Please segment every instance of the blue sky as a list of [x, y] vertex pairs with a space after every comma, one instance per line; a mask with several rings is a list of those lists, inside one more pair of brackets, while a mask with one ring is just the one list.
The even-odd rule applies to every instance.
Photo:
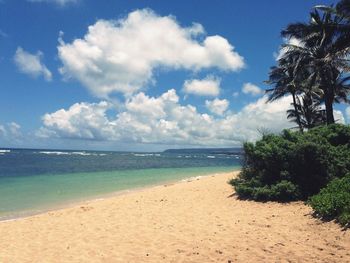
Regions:
[[[290, 102], [287, 98], [270, 105], [265, 104], [263, 92], [270, 67], [274, 65], [279, 46], [283, 41], [279, 35], [282, 28], [291, 22], [306, 21], [310, 8], [317, 4], [331, 4], [333, 1], [276, 1], [179, 1], [51, 0], [1, 0], [0, 5], [0, 69], [1, 85], [0, 108], [0, 147], [58, 148], [63, 149], [158, 150], [174, 147], [197, 147], [211, 146], [228, 147], [240, 145], [243, 141], [256, 139], [261, 129], [276, 131], [292, 125], [285, 120], [284, 113]], [[340, 104], [336, 117], [346, 119], [350, 109]]]

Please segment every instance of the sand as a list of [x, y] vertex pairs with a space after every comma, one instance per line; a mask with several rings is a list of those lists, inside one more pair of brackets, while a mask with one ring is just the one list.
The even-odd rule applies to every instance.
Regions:
[[76, 206], [16, 220], [0, 222], [0, 262], [213, 262], [350, 262], [350, 230], [344, 231], [334, 222], [323, 223], [311, 216], [311, 209], [300, 201], [287, 204], [250, 202], [237, 200], [230, 185], [226, 183], [235, 173], [229, 173], [195, 180], [157, 187], [108, 198], [104, 200], [86, 202]]

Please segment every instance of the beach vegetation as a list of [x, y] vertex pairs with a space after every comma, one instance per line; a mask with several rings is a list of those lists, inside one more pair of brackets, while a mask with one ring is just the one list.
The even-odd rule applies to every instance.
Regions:
[[[265, 91], [267, 95], [267, 103], [289, 96], [291, 97], [291, 108], [286, 111], [286, 118], [298, 125], [290, 130], [285, 130], [280, 134], [262, 133], [262, 138], [254, 143], [248, 142], [244, 144], [244, 161], [241, 173], [229, 182], [234, 188], [239, 198], [260, 201], [281, 201], [306, 200], [314, 210], [315, 215], [324, 219], [335, 219], [344, 226], [349, 226], [350, 222], [350, 126], [339, 124], [342, 120], [334, 118], [334, 103], [350, 103], [350, 0], [341, 0], [335, 5], [328, 6], [320, 5], [314, 7], [309, 14], [309, 22], [292, 23], [282, 30], [281, 34], [285, 42], [281, 47], [276, 66], [271, 67], [267, 82], [271, 87]], [[297, 131], [292, 130], [297, 127]]]
[[338, 124], [319, 126], [304, 132], [285, 130], [280, 135], [272, 134], [267, 134], [263, 135], [262, 139], [254, 143], [248, 142], [244, 144], [244, 159], [241, 172], [237, 178], [231, 180], [230, 183], [235, 189], [238, 196], [243, 199], [250, 199], [258, 201], [267, 201], [269, 200], [278, 201], [306, 200], [310, 197], [316, 194], [329, 183], [332, 179], [341, 178], [350, 172], [350, 126]]
[[339, 223], [345, 227], [350, 227], [350, 173], [348, 175], [342, 178], [338, 178], [334, 179], [324, 188], [316, 195], [310, 198], [309, 203], [315, 212], [315, 215], [325, 220], [329, 220], [336, 219]]

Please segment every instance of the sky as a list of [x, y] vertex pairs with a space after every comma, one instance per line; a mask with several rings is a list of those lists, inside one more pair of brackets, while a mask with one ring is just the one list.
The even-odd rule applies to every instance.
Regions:
[[[286, 120], [286, 112], [291, 102], [289, 96], [268, 105], [264, 93], [270, 67], [276, 64], [276, 59], [280, 53], [279, 46], [286, 41], [280, 37], [280, 32], [287, 24], [299, 21], [307, 21], [309, 12], [314, 5], [334, 3], [326, 0], [264, 1], [253, 0], [237, 1], [228, 0], [214, 1], [203, 0], [183, 1], [59, 0], [0, 0], [0, 147], [72, 149], [130, 151], [159, 151], [169, 148], [206, 147], [236, 147], [247, 141], [254, 141], [265, 131], [277, 132], [295, 125]], [[337, 105], [335, 115], [340, 122], [350, 122], [350, 108], [343, 105]]]

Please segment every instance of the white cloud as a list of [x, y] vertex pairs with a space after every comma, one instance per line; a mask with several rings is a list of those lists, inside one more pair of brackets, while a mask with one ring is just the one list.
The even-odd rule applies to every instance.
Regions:
[[345, 118], [342, 112], [343, 111], [338, 110], [334, 110], [333, 112], [335, 121], [337, 122], [335, 123], [345, 124], [346, 122], [345, 123]]
[[345, 111], [346, 117], [347, 119], [347, 123], [350, 123], [350, 106], [348, 106]]
[[203, 27], [196, 22], [189, 27], [182, 27], [173, 16], [160, 16], [148, 9], [132, 11], [126, 18], [116, 20], [99, 20], [93, 25], [89, 26], [88, 31], [83, 39], [76, 39], [71, 43], [65, 43], [60, 36], [58, 50], [58, 55], [63, 64], [59, 71], [67, 78], [77, 79], [84, 85], [97, 97], [105, 98], [113, 92], [118, 92], [129, 95], [154, 82], [154, 69], [176, 70], [181, 69], [196, 71], [214, 67], [227, 71], [238, 71], [244, 67], [244, 60], [238, 53], [234, 51], [234, 47], [224, 38], [218, 35], [206, 36]]
[[220, 84], [221, 80], [212, 76], [209, 76], [201, 80], [197, 79], [187, 80], [184, 83], [183, 87], [183, 91], [188, 94], [192, 94], [202, 96], [218, 96], [220, 92]]
[[244, 141], [254, 141], [260, 136], [258, 130], [264, 128], [273, 132], [277, 132], [285, 128], [296, 126], [286, 119], [286, 110], [290, 107], [291, 97], [285, 97], [278, 101], [271, 103], [266, 103], [267, 96], [264, 96], [256, 101], [245, 106], [237, 113], [221, 111], [219, 116], [197, 112], [197, 108], [191, 105], [181, 105], [175, 90], [170, 90], [158, 97], [151, 97], [141, 92], [132, 96], [125, 102], [124, 109], [116, 115], [107, 114], [108, 110], [113, 108], [112, 104], [106, 102], [94, 103], [77, 103], [66, 110], [62, 109], [55, 112], [46, 114], [43, 118], [43, 126], [37, 134], [43, 137], [58, 137], [97, 140], [107, 140], [132, 143], [149, 143], [175, 145], [192, 145], [223, 146], [238, 145]]
[[[294, 37], [292, 37], [289, 39], [286, 38], [282, 41], [284, 41], [284, 44], [287, 44], [291, 45], [303, 47], [303, 43], [298, 39]], [[283, 47], [280, 47], [279, 51], [273, 53], [274, 57], [276, 60], [276, 61], [283, 57], [284, 54], [286, 53], [288, 49]]]
[[[338, 110], [335, 110], [334, 108], [333, 112], [334, 118], [336, 123], [345, 124], [346, 122], [345, 123], [346, 115], [346, 111], [345, 113], [345, 117], [342, 111]], [[325, 110], [325, 106], [324, 104], [320, 106], [320, 109]]]
[[207, 100], [205, 102], [206, 107], [213, 113], [217, 114], [218, 115], [223, 115], [224, 113], [227, 109], [229, 105], [229, 101], [225, 99], [220, 100], [220, 99], [217, 98], [211, 101]]
[[239, 92], [233, 92], [232, 96], [235, 98], [237, 98], [239, 96]]
[[0, 125], [0, 140], [16, 140], [22, 137], [21, 128], [22, 127], [18, 124], [14, 122], [13, 122], [2, 125]]
[[5, 137], [7, 133], [5, 127], [2, 125], [0, 125], [0, 138]]
[[20, 130], [21, 130], [21, 126], [18, 124], [14, 122], [12, 122], [7, 125], [8, 126], [8, 130], [11, 135], [12, 136], [17, 137], [21, 137], [22, 135], [22, 134]]
[[80, 0], [28, 0], [26, 1], [32, 2], [36, 2], [41, 3], [39, 2], [53, 3], [61, 6], [65, 6], [67, 4], [76, 3]]
[[244, 83], [242, 88], [242, 92], [245, 94], [249, 94], [253, 96], [257, 96], [263, 94], [263, 90], [259, 87], [251, 83]]
[[37, 77], [42, 75], [47, 81], [51, 81], [52, 79], [52, 74], [48, 69], [42, 62], [43, 54], [40, 50], [36, 54], [32, 54], [28, 52], [27, 52], [20, 47], [18, 47], [15, 54], [14, 59], [14, 61], [18, 68], [22, 73], [28, 74], [32, 76]]
[[45, 126], [46, 127], [50, 128], [50, 130], [44, 128], [39, 131], [38, 135], [42, 137], [46, 137], [57, 134], [59, 137], [93, 139], [95, 140], [114, 139], [114, 122], [107, 120], [106, 111], [112, 108], [112, 105], [107, 102], [103, 101], [99, 103], [77, 103], [73, 105], [67, 110], [62, 109], [50, 114], [45, 114], [42, 119]]

